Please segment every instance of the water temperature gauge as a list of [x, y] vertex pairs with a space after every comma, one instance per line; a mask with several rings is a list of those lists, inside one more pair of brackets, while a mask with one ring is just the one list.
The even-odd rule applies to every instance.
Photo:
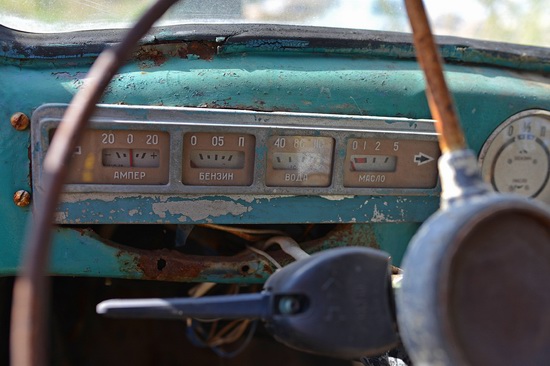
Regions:
[[529, 110], [513, 116], [499, 126], [488, 139], [483, 148], [480, 157], [482, 164], [482, 173], [486, 181], [490, 182], [495, 190], [501, 192], [514, 193], [533, 198], [537, 198], [550, 204], [550, 112], [539, 110]]
[[334, 139], [330, 137], [308, 136], [292, 136], [276, 135], [270, 137], [267, 142], [268, 148], [266, 179], [266, 186], [295, 187], [326, 187], [330, 185], [332, 168]]

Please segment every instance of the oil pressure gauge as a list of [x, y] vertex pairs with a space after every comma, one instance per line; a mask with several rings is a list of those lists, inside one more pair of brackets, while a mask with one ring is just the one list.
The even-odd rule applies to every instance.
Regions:
[[488, 139], [483, 148], [480, 155], [483, 176], [486, 181], [490, 182], [496, 191], [520, 194], [527, 197], [536, 198], [550, 204], [550, 112], [541, 110], [529, 110], [513, 116], [499, 126]]

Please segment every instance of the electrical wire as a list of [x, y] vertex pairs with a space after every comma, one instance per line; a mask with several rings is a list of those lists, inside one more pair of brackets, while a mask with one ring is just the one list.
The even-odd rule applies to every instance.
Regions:
[[46, 349], [46, 306], [49, 295], [49, 283], [46, 276], [50, 255], [51, 227], [58, 200], [67, 172], [70, 158], [86, 124], [92, 115], [99, 100], [110, 81], [122, 64], [130, 57], [135, 45], [176, 0], [157, 0], [128, 32], [120, 44], [101, 53], [92, 66], [86, 78], [85, 84], [74, 97], [64, 115], [46, 155], [43, 166], [43, 193], [39, 199], [35, 199], [33, 214], [30, 225], [30, 234], [26, 241], [22, 269], [14, 285], [10, 341], [11, 365], [18, 366], [42, 366], [48, 361]]
[[[211, 319], [207, 320], [194, 318], [188, 318], [186, 321], [187, 327], [186, 334], [190, 341], [195, 345], [201, 347], [208, 347], [221, 357], [229, 358], [235, 356], [243, 350], [250, 341], [256, 329], [256, 324], [248, 319], [238, 319], [231, 321], [220, 329], [218, 329], [222, 319]], [[206, 282], [198, 285], [189, 290], [189, 294], [193, 297], [201, 297], [214, 288], [217, 284]], [[250, 329], [246, 338], [236, 350], [228, 352], [219, 347], [234, 343], [242, 338], [247, 329]], [[232, 285], [229, 289], [227, 295], [234, 295], [239, 293], [240, 287], [236, 285]], [[208, 331], [203, 328], [207, 323], [210, 327]]]
[[205, 282], [197, 285], [192, 288], [188, 291], [189, 296], [195, 298], [204, 296], [209, 291], [216, 286], [216, 283], [210, 282]]
[[279, 230], [263, 229], [256, 229], [235, 227], [218, 225], [214, 224], [201, 224], [197, 226], [200, 226], [230, 233], [248, 241], [254, 242], [261, 240], [268, 235], [285, 235], [287, 234]]
[[[204, 333], [204, 331], [196, 320], [191, 319], [187, 328], [186, 329], [186, 333], [189, 340], [192, 344], [198, 347], [205, 348], [209, 348], [216, 354], [220, 357], [225, 358], [232, 358], [236, 356], [242, 352], [248, 345], [252, 339], [255, 333], [257, 328], [258, 322], [257, 320], [253, 321], [247, 320], [249, 322], [250, 326], [244, 327], [244, 331], [248, 327], [248, 332], [246, 336], [241, 343], [236, 349], [232, 351], [228, 351], [223, 349], [219, 346], [210, 345], [204, 340], [201, 337], [198, 333]], [[242, 338], [242, 332], [240, 336]]]
[[276, 236], [267, 240], [263, 245], [263, 249], [267, 249], [270, 246], [275, 244], [279, 245], [284, 252], [291, 256], [296, 260], [306, 259], [311, 256], [302, 249], [296, 241], [290, 237], [286, 236]]
[[268, 247], [275, 244], [279, 245], [284, 252], [292, 256], [296, 260], [304, 259], [310, 256], [308, 253], [304, 251], [294, 239], [288, 236], [284, 232], [277, 230], [240, 228], [238, 227], [233, 227], [211, 224], [201, 224], [200, 226], [222, 231], [230, 233], [249, 241], [255, 242], [263, 239], [262, 238], [249, 235], [247, 234], [262, 235], [264, 236], [268, 234], [276, 236], [270, 238], [261, 245], [261, 249], [251, 246], [247, 246], [247, 248], [266, 258], [279, 269], [282, 267], [274, 258], [264, 251], [268, 248]]

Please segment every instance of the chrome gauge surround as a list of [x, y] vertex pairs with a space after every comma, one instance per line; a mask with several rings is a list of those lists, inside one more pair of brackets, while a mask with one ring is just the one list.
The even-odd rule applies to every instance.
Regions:
[[538, 199], [550, 205], [550, 111], [534, 109], [524, 111], [512, 116], [498, 126], [489, 137], [482, 148], [479, 159], [483, 177], [496, 191], [519, 194], [528, 197]]

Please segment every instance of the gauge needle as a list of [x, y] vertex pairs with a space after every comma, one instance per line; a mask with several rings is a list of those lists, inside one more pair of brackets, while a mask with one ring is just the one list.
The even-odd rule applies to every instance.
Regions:
[[131, 148], [129, 151], [130, 160], [129, 158], [129, 166], [132, 167], [134, 166], [133, 161], [133, 151]]

